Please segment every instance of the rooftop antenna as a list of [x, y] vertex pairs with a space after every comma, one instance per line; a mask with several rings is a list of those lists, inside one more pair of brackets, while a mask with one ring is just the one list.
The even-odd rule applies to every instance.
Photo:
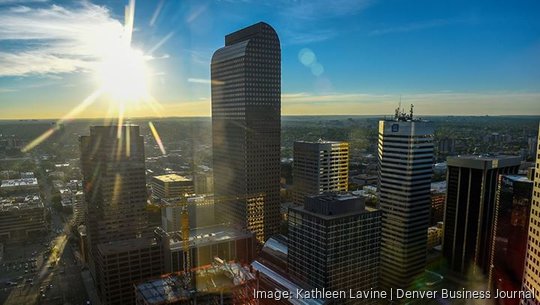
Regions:
[[399, 119], [401, 112], [401, 93], [400, 95], [398, 107], [395, 110], [395, 118], [393, 119], [398, 120], [399, 120]]

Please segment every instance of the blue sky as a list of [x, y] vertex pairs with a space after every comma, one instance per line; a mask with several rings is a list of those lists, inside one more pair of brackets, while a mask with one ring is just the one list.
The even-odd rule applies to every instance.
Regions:
[[[276, 28], [282, 44], [282, 114], [391, 114], [401, 95], [404, 103], [415, 103], [417, 112], [425, 114], [540, 114], [540, 1], [459, 1], [339, 0], [331, 1], [311, 0], [178, 1], [136, 0], [132, 46], [146, 53], [151, 74], [151, 94], [161, 106], [155, 114], [143, 106], [133, 107], [129, 115], [195, 116], [210, 114], [209, 62], [213, 52], [223, 45], [224, 35], [256, 22], [264, 21]], [[124, 21], [124, 10], [127, 0], [95, 1], [0, 0], [0, 118], [57, 118], [63, 116], [95, 90], [96, 84], [93, 68], [98, 57], [89, 38], [97, 41], [121, 28]], [[84, 117], [104, 116], [103, 108], [97, 103], [78, 115]]]

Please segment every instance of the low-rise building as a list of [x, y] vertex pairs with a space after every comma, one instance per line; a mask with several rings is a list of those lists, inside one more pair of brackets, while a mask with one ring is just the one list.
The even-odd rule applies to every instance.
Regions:
[[42, 201], [38, 194], [33, 195], [9, 197], [0, 198], [0, 240], [20, 240], [40, 234], [46, 231], [45, 209]]
[[185, 197], [194, 193], [193, 180], [186, 177], [175, 174], [168, 174], [166, 175], [154, 176], [151, 181], [152, 189], [152, 198], [154, 202], [159, 203], [164, 199], [177, 198]]
[[16, 179], [2, 180], [0, 186], [0, 194], [8, 195], [15, 194], [19, 195], [24, 194], [39, 192], [39, 186], [37, 178], [19, 178], [21, 179]]
[[99, 244], [96, 257], [96, 281], [98, 293], [102, 304], [112, 305], [135, 304], [135, 299], [132, 286], [149, 278], [157, 277], [164, 273], [163, 269], [161, 248], [154, 238], [137, 238], [113, 242]]
[[441, 245], [442, 243], [443, 229], [443, 222], [438, 222], [437, 225], [429, 227], [427, 232], [428, 236], [427, 243], [427, 249], [430, 250], [437, 246]]

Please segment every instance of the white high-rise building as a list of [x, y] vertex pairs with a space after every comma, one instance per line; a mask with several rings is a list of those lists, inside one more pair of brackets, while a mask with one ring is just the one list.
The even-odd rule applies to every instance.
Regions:
[[293, 184], [294, 182], [293, 202], [299, 205], [303, 205], [305, 197], [309, 195], [317, 195], [326, 192], [346, 192], [348, 188], [349, 150], [349, 145], [347, 142], [318, 140], [320, 141], [312, 142], [299, 141], [294, 143], [294, 151]]
[[433, 144], [434, 129], [431, 123], [420, 119], [413, 118], [411, 105], [411, 114], [406, 114], [398, 108], [393, 119], [381, 120], [379, 124], [378, 147], [380, 208], [382, 212], [381, 263], [381, 275], [380, 280], [382, 288], [409, 288], [422, 275], [425, 267], [426, 261], [427, 229], [429, 225], [430, 209], [430, 189], [434, 149]]
[[[536, 163], [534, 177], [534, 183], [532, 201], [528, 232], [528, 242], [525, 260], [522, 291], [534, 291], [534, 298], [521, 300], [523, 304], [540, 304], [540, 145], [537, 144]], [[538, 139], [540, 140], [540, 133], [539, 131]]]

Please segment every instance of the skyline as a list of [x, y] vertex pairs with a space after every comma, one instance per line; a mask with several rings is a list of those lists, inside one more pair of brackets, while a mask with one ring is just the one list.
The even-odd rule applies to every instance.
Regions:
[[[407, 14], [399, 14], [406, 2], [342, 0], [334, 8], [325, 8], [322, 1], [280, 1], [272, 3], [280, 9], [272, 10], [269, 1], [258, 5], [250, 1], [211, 1], [174, 3], [162, 1], [136, 1], [132, 46], [144, 53], [144, 60], [150, 71], [150, 93], [161, 106], [154, 112], [145, 104], [128, 106], [127, 117], [210, 116], [210, 61], [212, 52], [223, 44], [224, 34], [259, 21], [265, 21], [275, 27], [282, 40], [282, 115], [389, 115], [401, 98], [404, 106], [413, 102], [422, 115], [539, 115], [540, 62], [536, 55], [540, 47], [539, 31], [540, 23], [534, 15], [540, 5], [530, 0], [509, 4], [503, 2], [486, 4], [461, 1], [450, 4], [432, 4], [427, 1], [415, 2], [412, 6], [423, 9]], [[0, 119], [50, 119], [62, 117], [93, 92], [96, 86], [96, 72], [110, 41], [116, 41], [124, 29], [122, 23], [125, 1], [99, 1], [74, 3], [66, 1], [28, 0], [1, 0], [0, 5], [0, 104], [2, 108]], [[76, 117], [85, 118], [104, 117], [108, 101], [103, 98]], [[71, 26], [76, 20], [78, 27]]]

